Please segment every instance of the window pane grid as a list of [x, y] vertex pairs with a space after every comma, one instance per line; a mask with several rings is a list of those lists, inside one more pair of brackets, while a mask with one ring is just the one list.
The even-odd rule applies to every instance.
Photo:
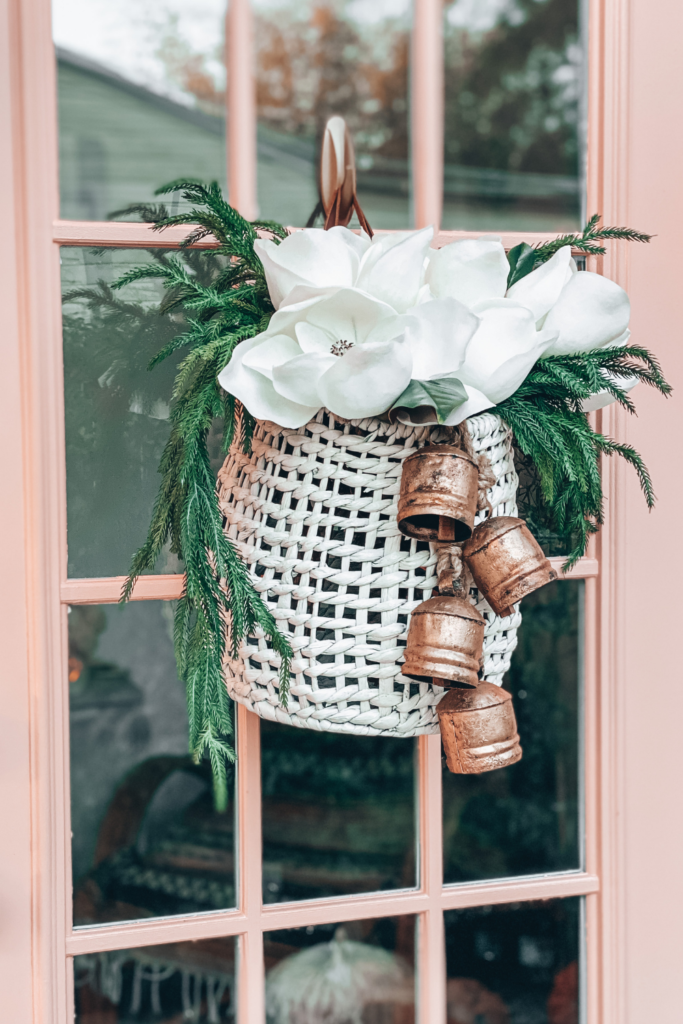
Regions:
[[[439, 736], [420, 737], [418, 762], [419, 868], [418, 888], [262, 906], [261, 789], [258, 719], [241, 707], [236, 707], [239, 766], [237, 774], [238, 833], [238, 909], [205, 914], [72, 929], [67, 936], [68, 957], [94, 952], [140, 947], [156, 943], [233, 936], [238, 937], [238, 1022], [245, 1024], [264, 1018], [263, 934], [281, 929], [409, 914], [417, 916], [418, 930], [416, 961], [418, 985], [417, 1021], [438, 1024], [445, 1020], [446, 971], [443, 932], [444, 912], [468, 907], [593, 894], [600, 888], [596, 875], [579, 871], [464, 884], [443, 885], [441, 802], [441, 753]], [[413, 166], [414, 219], [417, 226], [439, 221], [442, 198], [443, 161], [441, 88], [443, 79], [440, 0], [415, 0], [412, 101], [413, 137]], [[232, 0], [228, 17], [228, 173], [231, 201], [249, 218], [256, 213], [256, 120], [250, 54], [251, 11], [248, 0]], [[189, 229], [174, 229], [153, 237], [146, 225], [57, 221], [52, 236], [57, 244], [176, 248]], [[64, 580], [60, 598], [63, 604], [117, 603], [123, 577]], [[182, 576], [170, 575], [140, 579], [134, 600], [174, 600], [181, 594]], [[509, 247], [523, 239], [534, 243], [554, 236], [546, 232], [504, 233], [503, 242]], [[596, 558], [582, 558], [570, 576], [589, 579], [599, 574]], [[441, 233], [439, 243], [482, 233], [474, 231]], [[588, 602], [586, 622], [589, 629], [585, 642], [590, 646], [592, 605]], [[589, 868], [596, 862], [589, 854]]]

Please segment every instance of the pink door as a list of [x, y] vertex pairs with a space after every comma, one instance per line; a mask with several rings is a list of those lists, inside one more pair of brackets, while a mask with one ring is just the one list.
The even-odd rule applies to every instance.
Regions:
[[[146, 373], [146, 363], [181, 327], [154, 313], [155, 288], [132, 285], [115, 301], [107, 286], [127, 268], [171, 255], [184, 233], [153, 234], [140, 215], [109, 220], [115, 209], [154, 202], [153, 189], [179, 176], [219, 180], [241, 212], [301, 226], [316, 203], [315, 152], [324, 117], [343, 112], [356, 136], [361, 203], [379, 231], [436, 224], [438, 240], [499, 233], [507, 246], [572, 230], [591, 212], [656, 235], [650, 247], [614, 248], [595, 266], [631, 292], [634, 336], [654, 350], [675, 387], [679, 362], [675, 237], [683, 215], [678, 195], [681, 13], [673, 2], [528, 0], [512, 3], [245, 0], [112, 5], [72, 0], [6, 0], [0, 25], [3, 245], [3, 509], [5, 560], [2, 619], [5, 653], [0, 942], [4, 1018], [16, 1024], [114, 1024], [119, 1021], [374, 1022], [481, 1024], [679, 1021], [680, 816], [673, 796], [680, 776], [677, 678], [676, 401], [637, 393], [639, 418], [628, 421], [612, 407], [598, 414], [605, 432], [636, 444], [653, 472], [658, 509], [646, 517], [635, 482], [621, 465], [604, 465], [607, 523], [578, 569], [525, 603], [520, 644], [507, 679], [526, 733], [524, 762], [484, 779], [444, 775], [439, 738], [341, 737], [264, 722], [239, 707], [229, 812], [213, 812], [205, 769], [188, 761], [183, 696], [172, 659], [171, 606], [182, 590], [182, 568], [170, 551], [122, 611], [116, 605], [131, 553], [142, 540], [156, 487], [156, 465], [168, 432], [170, 372]], [[541, 538], [559, 565], [566, 539], [546, 532]]]

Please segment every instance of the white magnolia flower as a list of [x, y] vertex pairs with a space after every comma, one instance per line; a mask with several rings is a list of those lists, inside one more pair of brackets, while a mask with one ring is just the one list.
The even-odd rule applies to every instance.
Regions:
[[[501, 240], [482, 238], [455, 242], [429, 255], [421, 301], [428, 303], [430, 299], [450, 295], [458, 299], [474, 312], [481, 315], [483, 303], [503, 297], [529, 309], [534, 319], [537, 332], [550, 331], [557, 336], [549, 345], [539, 336], [538, 356], [577, 354], [627, 343], [629, 336], [630, 305], [627, 293], [618, 285], [605, 277], [588, 271], [578, 272], [569, 245], [560, 249], [547, 261], [506, 290], [508, 263]], [[601, 408], [614, 400], [607, 390], [584, 402], [586, 412]], [[480, 342], [489, 337], [481, 328], [469, 348], [470, 358], [475, 359]], [[493, 380], [484, 389], [491, 399], [500, 390]], [[628, 392], [638, 381], [633, 378], [618, 382]], [[478, 381], [481, 387], [483, 364], [479, 361]], [[518, 358], [515, 365], [523, 365]]]
[[[438, 250], [429, 250], [432, 228], [370, 238], [338, 226], [328, 231], [309, 229], [294, 233], [280, 244], [258, 239], [254, 248], [262, 260], [272, 301], [277, 310], [265, 332], [237, 347], [228, 366], [218, 375], [221, 385], [241, 400], [254, 416], [295, 428], [304, 424], [323, 406], [348, 419], [377, 415], [390, 409], [412, 381], [424, 384], [412, 384], [400, 416], [410, 415], [408, 410], [439, 393], [440, 413], [450, 425], [502, 402], [517, 390], [537, 360], [550, 354], [571, 354], [625, 343], [628, 337], [629, 303], [625, 291], [600, 275], [577, 271], [568, 245], [507, 290], [508, 261], [500, 239], [461, 240]], [[588, 400], [587, 409], [606, 405], [612, 398], [607, 391]], [[462, 390], [443, 379], [459, 379], [468, 397], [447, 414], [450, 399], [461, 401]], [[430, 390], [429, 381], [444, 381]]]
[[433, 303], [433, 308], [414, 317], [396, 313], [393, 307], [357, 289], [330, 289], [323, 294], [280, 309], [273, 316], [266, 332], [238, 345], [227, 367], [219, 375], [220, 384], [244, 403], [254, 417], [272, 420], [285, 427], [303, 426], [322, 405], [343, 418], [360, 418], [384, 413], [406, 388], [413, 374], [444, 375], [460, 368], [467, 346], [480, 321], [457, 302]]
[[431, 227], [413, 232], [404, 232], [376, 237], [371, 241], [366, 234], [357, 235], [346, 228], [338, 226], [327, 231], [320, 229], [305, 229], [294, 233], [278, 244], [269, 240], [258, 239], [253, 246], [263, 265], [271, 299], [277, 310], [305, 294], [302, 289], [309, 289], [308, 295], [329, 287], [346, 288], [355, 287], [389, 304], [398, 312], [404, 312], [416, 303], [423, 280], [424, 266], [433, 232]]
[[436, 251], [430, 251], [424, 280], [430, 291], [421, 293], [421, 301], [448, 296], [456, 298], [476, 313], [479, 302], [505, 297], [531, 310], [538, 329], [544, 328], [558, 332], [557, 341], [546, 354], [572, 354], [625, 343], [630, 311], [628, 296], [620, 286], [603, 276], [588, 271], [578, 272], [569, 246], [562, 247], [547, 261], [506, 290], [509, 266], [501, 240], [481, 238], [454, 242]]

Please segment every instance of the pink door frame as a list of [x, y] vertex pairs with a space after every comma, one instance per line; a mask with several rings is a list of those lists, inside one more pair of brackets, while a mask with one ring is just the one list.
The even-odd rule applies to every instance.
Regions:
[[[5, 328], [0, 349], [4, 395], [0, 405], [5, 581], [1, 596], [4, 660], [0, 801], [4, 826], [0, 840], [0, 974], [4, 1018], [15, 1024], [67, 1024], [73, 1009], [66, 955], [178, 935], [243, 934], [240, 1021], [257, 1021], [262, 1007], [260, 932], [265, 924], [330, 919], [326, 906], [261, 909], [258, 875], [243, 873], [240, 909], [196, 926], [187, 921], [120, 927], [106, 937], [70, 931], [64, 600], [111, 600], [113, 581], [66, 582], [59, 289], [55, 241], [96, 241], [97, 227], [58, 223], [54, 66], [48, 0], [2, 0], [0, 21], [0, 221], [6, 226], [0, 277]], [[635, 482], [627, 468], [609, 462], [604, 469], [608, 521], [591, 555], [599, 564], [585, 562], [587, 615], [586, 650], [586, 872], [572, 875], [442, 890], [439, 815], [422, 811], [422, 887], [390, 901], [395, 910], [420, 913], [428, 949], [440, 950], [440, 912], [450, 906], [581, 892], [587, 894], [589, 1024], [634, 1024], [643, 1020], [674, 1024], [680, 1017], [678, 983], [683, 882], [678, 863], [683, 827], [669, 796], [681, 778], [678, 726], [683, 698], [672, 671], [677, 625], [677, 575], [682, 559], [674, 538], [679, 482], [675, 468], [676, 404], [641, 392], [637, 421], [609, 409], [602, 414], [604, 430], [637, 445], [652, 469], [659, 497], [658, 509], [647, 517]], [[629, 288], [633, 302], [633, 334], [657, 351], [674, 386], [683, 360], [676, 334], [676, 241], [683, 228], [683, 204], [676, 191], [683, 141], [677, 127], [677, 98], [683, 94], [683, 71], [677, 50], [683, 29], [683, 8], [672, 0], [590, 0], [589, 210], [600, 210], [608, 222], [631, 224], [658, 235], [649, 248], [614, 249], [604, 261], [604, 272]], [[441, 0], [416, 0], [413, 103], [424, 112], [416, 142], [417, 224], [438, 221], [441, 85], [435, 56]], [[230, 141], [244, 156], [231, 162], [231, 194], [247, 213], [254, 200], [251, 120], [231, 120]], [[243, 807], [258, 796], [258, 734], [253, 717], [242, 712], [240, 794]], [[443, 1021], [443, 962], [435, 956], [421, 959], [421, 1024]], [[438, 743], [421, 741], [423, 807], [435, 806], [439, 789]], [[230, 89], [244, 88], [251, 72], [244, 47], [231, 64]], [[253, 855], [260, 842], [257, 816], [244, 816], [241, 843]], [[372, 896], [349, 902], [348, 915], [368, 914], [389, 902]], [[171, 596], [176, 580], [146, 582], [138, 597]], [[145, 244], [145, 229], [120, 225], [119, 244]], [[233, 0], [230, 22], [248, 18], [247, 0]]]

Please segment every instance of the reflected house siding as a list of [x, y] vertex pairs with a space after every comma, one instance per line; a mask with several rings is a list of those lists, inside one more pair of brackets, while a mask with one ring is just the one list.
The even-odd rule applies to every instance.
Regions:
[[223, 120], [160, 96], [87, 59], [58, 49], [58, 94], [59, 102], [61, 215], [66, 219], [105, 220], [115, 211], [132, 203], [151, 201], [156, 188], [180, 176], [209, 180], [217, 179], [225, 188], [225, 149]]
[[[153, 201], [156, 188], [180, 177], [219, 181], [226, 190], [225, 155], [225, 120], [174, 101], [134, 83], [91, 60], [58, 48], [61, 214], [65, 219], [105, 220], [115, 211], [134, 203]], [[563, 226], [571, 226], [572, 210], [578, 202], [579, 181], [571, 176], [448, 165], [445, 171], [444, 207], [462, 220], [461, 227], [542, 229], [560, 218]], [[290, 225], [304, 225], [317, 201], [315, 139], [283, 133], [259, 123], [258, 134], [258, 194], [262, 215], [277, 218]], [[394, 228], [405, 227], [405, 202], [410, 193], [409, 161], [377, 157], [359, 160], [358, 185], [368, 217]]]

